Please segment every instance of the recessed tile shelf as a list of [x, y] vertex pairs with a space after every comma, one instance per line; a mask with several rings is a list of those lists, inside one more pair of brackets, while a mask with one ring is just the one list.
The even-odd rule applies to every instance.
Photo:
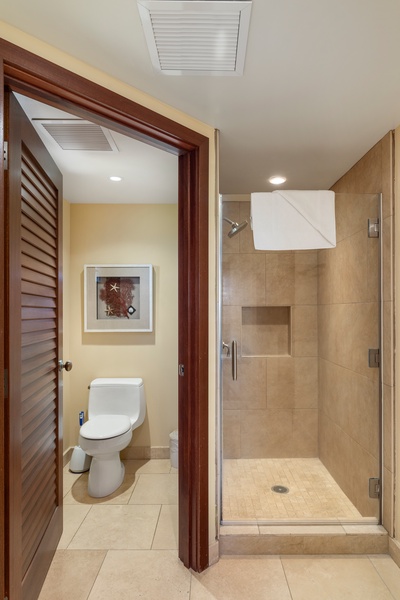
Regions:
[[260, 306], [258, 307], [242, 307], [242, 356], [246, 357], [273, 356], [288, 356], [291, 352], [291, 310], [290, 306]]

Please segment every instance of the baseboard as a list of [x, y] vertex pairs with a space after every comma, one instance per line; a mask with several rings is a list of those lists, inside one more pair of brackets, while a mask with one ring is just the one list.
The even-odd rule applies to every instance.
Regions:
[[216, 540], [214, 542], [209, 545], [209, 566], [213, 565], [219, 561], [219, 542], [220, 541]]
[[393, 538], [389, 538], [389, 553], [391, 557], [400, 569], [400, 545], [399, 541], [398, 541]]
[[[138, 447], [132, 446], [133, 447], [128, 447], [121, 451], [121, 458], [126, 460], [133, 459], [139, 460], [158, 459], [170, 459], [170, 450], [169, 446], [157, 446], [153, 447], [145, 446]], [[69, 447], [63, 454], [63, 464], [64, 468], [67, 465], [71, 458], [74, 447]]]
[[72, 454], [74, 447], [69, 447], [63, 454], [63, 467], [64, 467], [70, 462]]

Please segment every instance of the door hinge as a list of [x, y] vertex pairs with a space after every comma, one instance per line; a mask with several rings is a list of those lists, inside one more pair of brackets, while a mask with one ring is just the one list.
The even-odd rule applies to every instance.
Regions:
[[379, 218], [374, 218], [376, 219], [368, 219], [368, 237], [371, 238], [379, 238], [380, 231], [380, 227]]
[[380, 350], [378, 349], [369, 349], [368, 354], [368, 363], [370, 368], [376, 368], [380, 366]]
[[370, 478], [369, 481], [369, 497], [375, 499], [380, 498], [381, 489], [380, 480], [379, 478]]
[[3, 158], [4, 170], [8, 170], [8, 142], [6, 141], [4, 141], [3, 148]]
[[179, 376], [183, 377], [184, 375], [184, 370], [185, 368], [183, 364], [179, 364], [178, 367], [178, 372]]

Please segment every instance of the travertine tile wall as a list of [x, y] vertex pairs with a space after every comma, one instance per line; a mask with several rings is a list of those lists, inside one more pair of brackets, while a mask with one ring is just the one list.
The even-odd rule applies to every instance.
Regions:
[[[384, 527], [393, 535], [394, 468], [393, 460], [394, 400], [393, 335], [393, 232], [394, 210], [393, 183], [393, 132], [390, 132], [377, 144], [340, 179], [332, 188], [336, 193], [370, 194], [383, 193], [382, 226], [383, 248], [383, 338], [382, 342], [383, 360], [382, 376], [383, 382], [383, 504], [382, 518]], [[332, 436], [333, 432], [328, 430], [321, 422], [320, 440], [324, 434]], [[324, 382], [320, 374], [320, 386], [324, 386]], [[332, 455], [336, 451], [334, 445], [331, 450]]]
[[[228, 238], [229, 225], [223, 222], [222, 292], [223, 300], [223, 341], [230, 344], [234, 338], [238, 343], [238, 380], [232, 381], [230, 358], [223, 357], [223, 458], [259, 458], [316, 457], [318, 452], [318, 375], [317, 292], [317, 252], [273, 252], [255, 251], [250, 226], [234, 238]], [[250, 196], [247, 202], [223, 201], [223, 216], [235, 221], [249, 220], [250, 212]], [[273, 326], [280, 332], [276, 334], [278, 357], [270, 345], [263, 354], [263, 330]], [[272, 316], [264, 310], [254, 311], [250, 307], [289, 307], [290, 319], [285, 318], [287, 311], [283, 310]], [[286, 327], [290, 334], [285, 353], [281, 329]], [[242, 313], [242, 307], [248, 308]]]

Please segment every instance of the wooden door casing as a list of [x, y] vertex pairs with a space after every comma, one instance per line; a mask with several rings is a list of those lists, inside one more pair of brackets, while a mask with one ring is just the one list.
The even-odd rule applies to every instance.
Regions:
[[62, 177], [60, 173], [13, 95], [9, 93], [6, 97], [8, 106], [8, 232], [8, 252], [9, 274], [8, 287], [8, 378], [9, 382], [8, 459], [7, 532], [10, 559], [8, 563], [8, 592], [11, 598], [36, 599], [62, 532], [62, 402], [59, 383], [58, 363], [61, 343], [59, 333], [61, 316], [62, 294], [60, 283]]
[[[179, 287], [180, 306], [179, 337], [180, 341], [179, 358], [185, 365], [185, 377], [180, 379], [179, 394], [180, 431], [179, 448], [180, 460], [189, 461], [179, 473], [179, 555], [184, 565], [196, 571], [203, 571], [208, 565], [208, 446], [208, 269], [209, 139], [204, 136], [149, 109], [47, 61], [0, 38], [0, 83], [6, 83], [14, 90], [110, 128], [173, 153], [179, 156], [179, 203], [181, 214], [179, 226]], [[0, 464], [0, 483], [4, 488], [3, 472]], [[0, 373], [3, 367], [3, 355], [0, 347]], [[3, 96], [0, 92], [0, 110], [3, 115]], [[0, 219], [4, 201], [0, 199]], [[4, 550], [4, 544], [0, 544], [0, 555]], [[0, 401], [0, 420], [3, 415]], [[4, 391], [0, 389], [0, 400]]]

